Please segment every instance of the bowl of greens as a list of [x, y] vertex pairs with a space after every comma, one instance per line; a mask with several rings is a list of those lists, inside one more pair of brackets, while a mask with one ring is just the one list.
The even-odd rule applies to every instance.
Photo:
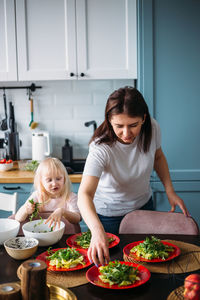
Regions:
[[20, 170], [25, 171], [30, 171], [35, 172], [38, 166], [39, 166], [39, 162], [36, 160], [21, 160], [19, 161], [18, 162], [18, 166]]
[[39, 246], [49, 246], [54, 244], [58, 242], [62, 237], [64, 233], [65, 227], [65, 223], [61, 221], [60, 223], [60, 227], [58, 227], [58, 223], [55, 228], [54, 230], [53, 227], [49, 227], [49, 223], [45, 224], [46, 219], [39, 219], [41, 220], [36, 220], [25, 223], [22, 227], [23, 232], [25, 237], [36, 238], [39, 242]]

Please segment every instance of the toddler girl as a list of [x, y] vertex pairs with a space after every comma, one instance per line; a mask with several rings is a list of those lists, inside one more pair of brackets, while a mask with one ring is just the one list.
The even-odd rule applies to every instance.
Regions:
[[77, 195], [70, 191], [70, 187], [71, 183], [65, 167], [59, 159], [49, 157], [41, 162], [38, 167], [35, 174], [34, 180], [34, 184], [35, 190], [25, 203], [17, 212], [14, 218], [20, 222], [24, 221], [34, 212], [37, 202], [38, 204], [37, 206], [39, 213], [47, 212], [51, 213], [45, 223], [49, 223], [50, 228], [54, 223], [54, 229], [56, 225], [60, 226], [60, 221], [62, 217], [63, 217], [73, 224], [79, 223], [81, 218], [77, 204]]

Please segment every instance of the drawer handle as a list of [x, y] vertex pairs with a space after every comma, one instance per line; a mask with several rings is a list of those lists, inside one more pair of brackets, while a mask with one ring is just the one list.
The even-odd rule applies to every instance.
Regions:
[[19, 186], [15, 187], [9, 187], [3, 186], [3, 189], [8, 190], [18, 190], [22, 187]]

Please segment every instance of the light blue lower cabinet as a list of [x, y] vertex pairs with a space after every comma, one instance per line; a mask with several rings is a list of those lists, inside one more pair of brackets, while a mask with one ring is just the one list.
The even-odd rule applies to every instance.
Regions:
[[[83, 219], [80, 223], [81, 231], [84, 232], [88, 230], [88, 228]], [[72, 186], [72, 191], [77, 194], [78, 192], [78, 191], [80, 184], [78, 183], [73, 183]]]
[[[200, 182], [198, 181], [176, 181], [178, 182], [173, 182], [173, 185], [176, 192], [178, 196], [182, 198], [191, 216], [193, 217], [200, 227]], [[153, 196], [155, 207], [157, 211], [170, 211], [171, 208], [165, 192], [163, 186], [160, 182], [154, 182], [150, 185], [152, 186]], [[178, 212], [182, 211], [177, 206], [176, 211]]]

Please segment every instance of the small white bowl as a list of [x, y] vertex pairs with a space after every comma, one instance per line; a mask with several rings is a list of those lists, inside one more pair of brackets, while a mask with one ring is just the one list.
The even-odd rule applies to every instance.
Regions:
[[56, 227], [53, 231], [50, 231], [50, 227], [49, 229], [48, 224], [44, 224], [46, 220], [45, 218], [41, 224], [41, 220], [36, 220], [25, 223], [22, 227], [23, 232], [26, 237], [32, 237], [38, 240], [39, 242], [39, 246], [49, 246], [54, 244], [58, 242], [62, 237], [64, 233], [65, 227], [65, 223], [61, 221], [60, 223], [60, 227], [59, 229], [57, 224]]
[[13, 162], [11, 163], [7, 163], [9, 164], [3, 163], [5, 164], [0, 164], [0, 171], [8, 171], [12, 169], [13, 167]]
[[0, 245], [4, 243], [7, 239], [11, 238], [16, 237], [19, 231], [20, 225], [20, 223], [16, 220], [5, 218], [0, 218]]
[[8, 254], [15, 259], [20, 260], [26, 259], [32, 256], [36, 251], [39, 243], [37, 239], [33, 238], [21, 237], [16, 237], [7, 240], [4, 242], [4, 246]]

